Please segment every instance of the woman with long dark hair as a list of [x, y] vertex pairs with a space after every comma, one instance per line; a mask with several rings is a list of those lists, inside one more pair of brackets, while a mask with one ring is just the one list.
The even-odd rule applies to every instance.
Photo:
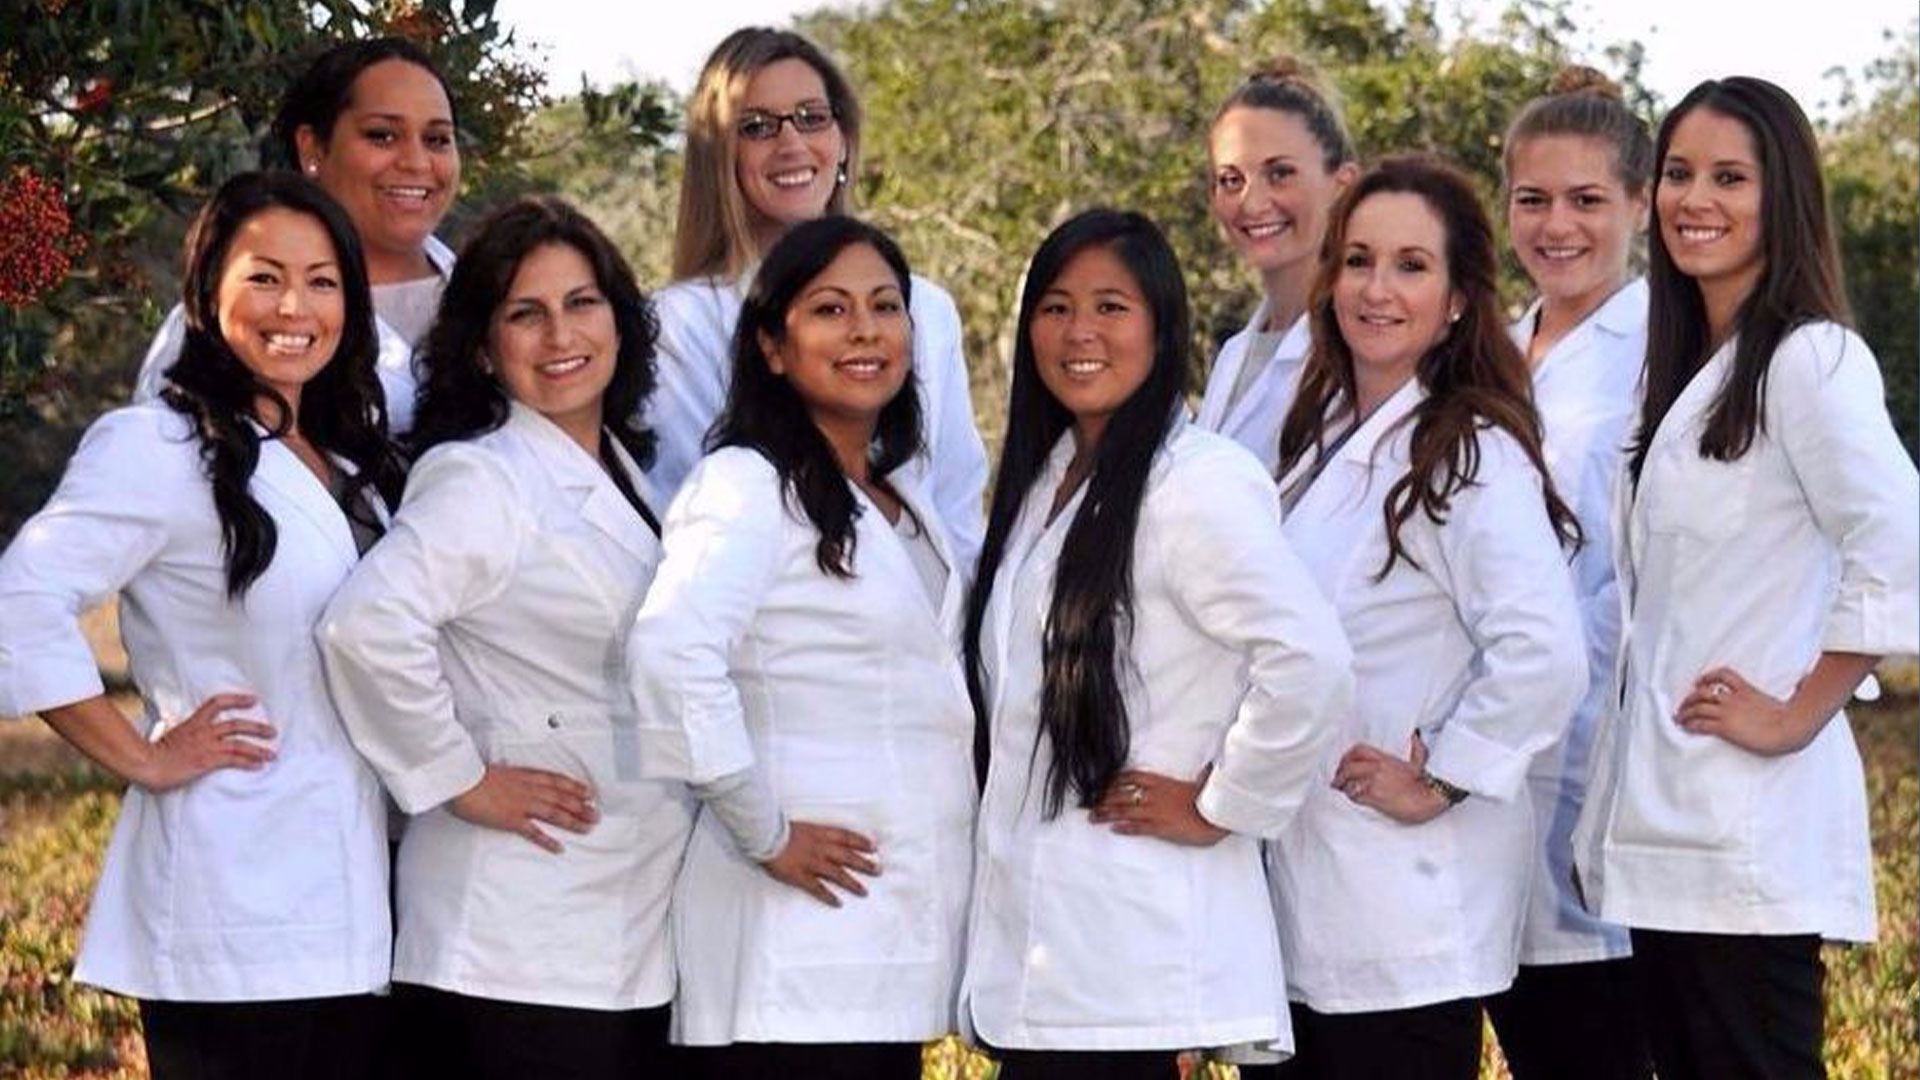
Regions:
[[1508, 128], [1503, 161], [1510, 245], [1540, 295], [1510, 331], [1529, 364], [1543, 431], [1543, 454], [1557, 491], [1581, 520], [1583, 544], [1570, 566], [1588, 646], [1589, 686], [1562, 739], [1536, 758], [1527, 778], [1538, 842], [1514, 987], [1486, 1001], [1506, 1062], [1517, 1080], [1644, 1080], [1650, 1073], [1627, 956], [1630, 950], [1625, 928], [1599, 921], [1583, 909], [1573, 885], [1571, 834], [1585, 797], [1592, 741], [1610, 711], [1620, 632], [1620, 606], [1611, 539], [1612, 493], [1637, 400], [1646, 340], [1647, 285], [1631, 271], [1630, 257], [1647, 220], [1653, 170], [1652, 136], [1609, 80], [1591, 68], [1574, 66], [1557, 73], [1548, 92], [1524, 105]]
[[[226, 182], [197, 217], [186, 242], [184, 347], [163, 400], [113, 411], [90, 427], [49, 504], [24, 525], [0, 561], [0, 715], [41, 714], [66, 740], [129, 784], [91, 906], [74, 977], [140, 999], [149, 1066], [156, 1078], [259, 1075], [342, 1078], [372, 1074], [376, 1031], [371, 993], [387, 984], [390, 948], [384, 815], [378, 781], [353, 750], [326, 694], [312, 632], [322, 609], [399, 496], [403, 473], [381, 423], [371, 306], [359, 240], [345, 214], [322, 190], [295, 175], [247, 173]], [[119, 591], [120, 627], [144, 711], [131, 722], [106, 698], [77, 616]]]
[[[656, 294], [661, 319], [660, 386], [649, 415], [661, 438], [659, 478], [671, 492], [708, 448], [704, 438], [727, 402], [736, 324], [754, 267], [791, 227], [823, 216], [849, 213], [859, 153], [863, 112], [848, 80], [823, 50], [796, 32], [749, 26], [731, 34], [707, 57], [687, 108], [686, 152], [674, 239], [672, 281]], [[957, 309], [945, 290], [918, 276], [912, 281], [913, 364], [923, 446], [910, 468], [920, 474], [965, 572], [977, 554], [987, 462], [974, 421]]]
[[627, 642], [628, 670], [641, 718], [640, 759], [645, 772], [691, 783], [704, 808], [675, 887], [673, 929], [681, 972], [673, 1028], [694, 1066], [717, 1078], [918, 1076], [920, 1044], [950, 1031], [963, 932], [974, 804], [966, 692], [954, 646], [964, 572], [909, 461], [920, 451], [920, 396], [914, 391], [912, 278], [897, 245], [875, 227], [830, 216], [797, 225], [767, 252], [741, 310], [727, 405], [712, 435], [713, 452], [693, 471], [666, 516], [665, 559]]
[[[261, 155], [264, 167], [298, 170], [322, 187], [347, 211], [366, 252], [379, 345], [378, 371], [395, 433], [410, 426], [415, 385], [410, 353], [423, 340], [454, 262], [454, 253], [433, 234], [457, 194], [460, 172], [457, 117], [446, 81], [425, 51], [402, 37], [386, 37], [336, 43], [314, 58], [283, 96]], [[136, 377], [135, 402], [159, 395], [180, 352], [185, 328], [183, 309], [177, 308], [162, 323]]]
[[1870, 349], [1850, 329], [1812, 128], [1789, 94], [1761, 79], [1738, 77], [1702, 82], [1667, 115], [1658, 133], [1649, 268], [1651, 298], [1645, 396], [1615, 514], [1626, 625], [1619, 716], [1596, 745], [1594, 785], [1573, 841], [1582, 889], [1592, 911], [1631, 928], [1635, 970], [1658, 1075], [1664, 1078], [1823, 1076], [1820, 940], [1871, 941], [1876, 930], [1862, 765], [1841, 706], [1881, 656], [1920, 649], [1920, 503], [1915, 470], [1889, 423], [1879, 367]]
[[1282, 538], [1273, 483], [1245, 449], [1185, 421], [1180, 397], [1188, 369], [1188, 307], [1180, 270], [1162, 233], [1141, 215], [1093, 209], [1058, 226], [1035, 253], [1023, 287], [1004, 449], [979, 576], [969, 596], [964, 646], [985, 779], [961, 1021], [1004, 1060], [1004, 1077], [1174, 1077], [1176, 1052], [1285, 1038], [1280, 957], [1260, 862], [1259, 839], [1277, 834], [1298, 807], [1350, 688], [1347, 650], [1333, 617]]
[[1307, 309], [1329, 213], [1337, 197], [1359, 172], [1357, 157], [1334, 97], [1306, 64], [1284, 55], [1252, 71], [1217, 110], [1208, 137], [1209, 207], [1232, 247], [1260, 279], [1262, 298], [1243, 329], [1224, 343], [1212, 365], [1196, 419], [1201, 427], [1227, 434], [1255, 454], [1270, 471], [1277, 465], [1279, 429], [1289, 407], [1311, 335]]
[[421, 1075], [607, 1078], [663, 1069], [674, 976], [666, 913], [675, 871], [691, 827], [691, 806], [681, 785], [638, 779], [634, 716], [618, 651], [660, 558], [656, 493], [645, 474], [652, 434], [631, 425], [652, 386], [653, 317], [623, 258], [593, 223], [559, 199], [529, 197], [506, 204], [481, 222], [454, 272], [422, 359], [426, 376], [411, 447], [419, 455], [390, 533], [362, 562], [330, 605], [320, 634], [329, 682], [349, 734], [411, 819], [397, 853], [395, 995]]
[[1318, 785], [1270, 856], [1298, 1053], [1278, 1071], [1289, 1078], [1472, 1078], [1479, 1066], [1482, 996], [1506, 989], [1513, 979], [1534, 843], [1526, 777], [1532, 758], [1558, 738], [1585, 686], [1584, 643], [1561, 543], [1577, 539], [1578, 526], [1549, 483], [1526, 367], [1498, 314], [1493, 233], [1469, 181], [1450, 168], [1423, 158], [1391, 158], [1362, 174], [1334, 212], [1313, 306], [1314, 343], [1280, 441], [1286, 532], [1321, 590], [1332, 599], [1354, 651], [1356, 693], [1341, 726], [1331, 784]]

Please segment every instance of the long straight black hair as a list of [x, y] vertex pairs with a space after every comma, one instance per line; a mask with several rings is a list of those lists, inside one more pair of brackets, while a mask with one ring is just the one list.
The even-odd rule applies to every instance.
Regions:
[[[911, 302], [910, 266], [896, 243], [879, 228], [849, 217], [833, 215], [798, 224], [777, 242], [761, 263], [743, 304], [732, 343], [732, 376], [726, 405], [706, 439], [708, 450], [734, 445], [755, 449], [776, 468], [788, 496], [820, 532], [815, 558], [823, 573], [842, 578], [854, 577], [855, 521], [861, 509], [831, 445], [813, 421], [805, 403], [786, 377], [774, 373], [761, 346], [761, 336], [779, 343], [787, 338], [786, 317], [791, 304], [843, 251], [860, 244], [872, 248], [894, 272], [904, 305]], [[906, 382], [878, 416], [869, 463], [870, 475], [878, 482], [922, 450], [922, 432], [917, 376], [910, 371]]]
[[1645, 396], [1629, 462], [1636, 483], [1655, 433], [1678, 397], [1715, 350], [1699, 284], [1676, 266], [1663, 240], [1658, 193], [1675, 129], [1685, 117], [1701, 107], [1740, 122], [1750, 137], [1759, 167], [1762, 270], [1758, 281], [1734, 314], [1733, 332], [1737, 337], [1730, 372], [1718, 391], [1699, 441], [1700, 456], [1722, 461], [1736, 460], [1746, 453], [1763, 422], [1762, 398], [1771, 359], [1781, 340], [1799, 326], [1816, 321], [1851, 323], [1837, 251], [1828, 216], [1817, 141], [1806, 116], [1786, 90], [1759, 78], [1733, 77], [1700, 83], [1667, 114], [1657, 135], [1655, 159], [1659, 171], [1649, 234], [1649, 325]]
[[295, 420], [286, 398], [247, 368], [226, 340], [218, 320], [220, 284], [226, 258], [239, 229], [258, 213], [278, 206], [310, 216], [327, 231], [335, 255], [345, 307], [343, 328], [332, 359], [301, 389], [298, 428], [316, 449], [344, 458], [355, 467], [342, 504], [356, 521], [379, 528], [360, 496], [370, 486], [391, 505], [397, 503], [404, 481], [404, 467], [388, 436], [384, 395], [375, 373], [378, 350], [370, 290], [361, 243], [345, 211], [317, 185], [292, 172], [246, 172], [225, 182], [195, 218], [187, 237], [183, 303], [187, 328], [179, 357], [167, 370], [161, 400], [193, 421], [221, 526], [229, 597], [237, 600], [271, 563], [278, 539], [274, 521], [248, 491], [259, 457], [256, 404], [262, 397], [277, 404], [278, 420], [266, 437], [282, 437]]
[[1121, 684], [1124, 645], [1131, 637], [1133, 543], [1153, 459], [1175, 426], [1189, 367], [1189, 306], [1179, 265], [1165, 237], [1149, 219], [1136, 213], [1094, 208], [1069, 219], [1043, 240], [1028, 268], [1018, 318], [1007, 423], [985, 543], [968, 601], [964, 642], [965, 674], [976, 717], [976, 763], [986, 769], [991, 704], [984, 696], [980, 641], [984, 617], [1012, 530], [1055, 445], [1067, 433], [1075, 418], [1043, 385], [1029, 332], [1043, 297], [1075, 255], [1101, 245], [1114, 252], [1134, 278], [1153, 320], [1154, 360], [1145, 381], [1109, 418], [1096, 449], [1084, 496], [1065, 535], [1044, 633], [1039, 733], [1053, 748], [1045, 783], [1045, 814], [1057, 817], [1071, 792], [1077, 806], [1092, 806], [1124, 766], [1130, 751], [1130, 724]]

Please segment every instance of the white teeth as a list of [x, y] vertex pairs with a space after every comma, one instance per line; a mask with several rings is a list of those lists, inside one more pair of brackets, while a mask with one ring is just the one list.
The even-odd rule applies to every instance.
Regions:
[[1678, 230], [1682, 238], [1688, 242], [1697, 243], [1711, 242], [1725, 235], [1729, 230], [1725, 228], [1693, 226], [1681, 226]]
[[1242, 231], [1249, 237], [1256, 240], [1269, 238], [1278, 235], [1287, 229], [1288, 225], [1282, 222], [1274, 222], [1272, 223], [1250, 224], [1242, 227]]
[[577, 356], [538, 365], [538, 370], [544, 375], [551, 377], [559, 377], [569, 374], [586, 366], [590, 359], [585, 356]]
[[1063, 366], [1070, 375], [1083, 376], [1095, 374], [1105, 369], [1108, 365], [1106, 361], [1095, 359], [1066, 360]]
[[384, 190], [387, 195], [403, 198], [422, 200], [426, 199], [429, 193], [428, 189], [423, 187], [388, 186]]
[[1538, 249], [1540, 256], [1550, 260], [1565, 260], [1574, 258], [1584, 253], [1585, 249], [1576, 247], [1554, 247]]
[[1400, 320], [1392, 317], [1381, 315], [1368, 315], [1364, 314], [1359, 317], [1360, 322], [1367, 325], [1380, 326], [1388, 326], [1397, 325]]
[[782, 188], [803, 187], [812, 183], [817, 174], [818, 170], [810, 167], [772, 174], [769, 179], [774, 186]]
[[306, 334], [269, 333], [266, 337], [269, 350], [282, 353], [301, 353], [311, 347], [315, 340], [315, 335]]
[[884, 368], [884, 362], [877, 359], [858, 358], [839, 361], [836, 366], [839, 370], [858, 377], [867, 377], [876, 375]]

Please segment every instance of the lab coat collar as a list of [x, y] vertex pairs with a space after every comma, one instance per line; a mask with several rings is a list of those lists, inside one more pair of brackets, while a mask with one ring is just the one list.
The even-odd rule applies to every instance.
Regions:
[[1692, 438], [1697, 428], [1696, 420], [1710, 408], [1729, 374], [1731, 360], [1739, 338], [1735, 335], [1722, 344], [1696, 371], [1665, 414], [1649, 445], [1649, 453], [1676, 438]]
[[[942, 522], [929, 499], [909, 469], [901, 468], [888, 475], [888, 480], [929, 538], [946, 569], [937, 611], [931, 604], [925, 604], [925, 590], [910, 589], [933, 618], [942, 638], [956, 640], [962, 611], [963, 585], [951, 544]], [[901, 571], [917, 579], [918, 573], [902, 540], [859, 486], [848, 482], [867, 517], [880, 531], [888, 534], [882, 542], [893, 550]]]
[[[604, 467], [553, 423], [537, 411], [516, 401], [509, 403], [508, 428], [518, 435], [557, 487], [567, 493], [582, 518], [638, 560], [650, 559], [656, 543], [648, 526], [620, 492]], [[611, 434], [603, 433], [649, 508], [660, 514], [644, 477]]]
[[[299, 457], [262, 424], [249, 416], [248, 422], [259, 440], [259, 454], [253, 480], [277, 492], [309, 520], [339, 556], [349, 565], [359, 560], [359, 552], [344, 512], [327, 487]], [[330, 454], [333, 466], [349, 476], [354, 473], [351, 463]], [[375, 514], [385, 524], [384, 507], [379, 507]]]
[[450, 278], [456, 259], [456, 255], [451, 248], [437, 237], [429, 233], [423, 244], [423, 253], [435, 272], [444, 279]]
[[1224, 422], [1229, 398], [1244, 366], [1254, 336], [1266, 320], [1270, 305], [1264, 296], [1242, 329], [1224, 343], [1217, 357], [1213, 370], [1209, 373], [1199, 412], [1201, 422], [1217, 430]]
[[1410, 379], [1374, 411], [1340, 449], [1337, 457], [1344, 461], [1368, 464], [1374, 461], [1378, 444], [1427, 397], [1427, 392], [1418, 377]]
[[[1617, 339], [1629, 338], [1645, 329], [1649, 299], [1648, 287], [1644, 278], [1634, 278], [1621, 286], [1579, 324], [1556, 342], [1535, 368], [1535, 379], [1560, 357], [1574, 351], [1572, 346], [1587, 333], [1596, 331]], [[1544, 300], [1536, 299], [1527, 309], [1524, 315], [1509, 327], [1509, 336], [1524, 355], [1528, 347]]]

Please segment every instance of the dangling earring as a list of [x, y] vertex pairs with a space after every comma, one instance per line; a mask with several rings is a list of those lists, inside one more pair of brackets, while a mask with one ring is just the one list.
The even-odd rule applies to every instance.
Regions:
[[848, 181], [846, 165], [846, 161], [842, 160], [836, 167], [835, 183], [836, 187], [842, 187], [846, 185]]

